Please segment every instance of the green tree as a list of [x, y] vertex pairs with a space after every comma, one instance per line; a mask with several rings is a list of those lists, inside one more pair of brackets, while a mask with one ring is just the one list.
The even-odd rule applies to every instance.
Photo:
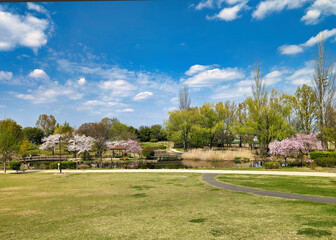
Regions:
[[54, 116], [53, 115], [49, 115], [49, 116], [45, 114], [41, 114], [43, 115], [40, 115], [36, 123], [36, 127], [37, 127], [43, 130], [46, 136], [51, 135], [52, 135], [56, 128], [56, 120]]
[[42, 129], [35, 127], [27, 127], [23, 128], [23, 133], [24, 137], [34, 144], [39, 145], [42, 143], [42, 138], [44, 137], [44, 133]]
[[146, 126], [140, 126], [138, 132], [138, 137], [141, 142], [149, 142], [151, 138], [151, 131], [150, 127]]
[[134, 129], [129, 127], [125, 124], [121, 123], [118, 121], [114, 121], [111, 126], [109, 132], [109, 138], [114, 141], [115, 140], [125, 140], [130, 139], [134, 140], [137, 137], [135, 132]]
[[4, 165], [4, 171], [6, 174], [6, 162], [11, 160], [13, 154], [18, 152], [19, 150], [22, 139], [23, 138], [22, 127], [15, 122], [15, 121], [9, 119], [5, 119], [7, 120], [0, 121], [0, 151]]
[[20, 145], [19, 152], [22, 157], [24, 157], [28, 155], [29, 151], [33, 146], [31, 142], [27, 139], [23, 139], [23, 140]]
[[304, 85], [298, 87], [294, 95], [291, 99], [292, 104], [295, 112], [295, 122], [296, 128], [299, 132], [303, 132], [307, 134], [313, 131], [314, 120], [316, 119], [316, 95], [312, 88], [311, 87], [304, 84]]

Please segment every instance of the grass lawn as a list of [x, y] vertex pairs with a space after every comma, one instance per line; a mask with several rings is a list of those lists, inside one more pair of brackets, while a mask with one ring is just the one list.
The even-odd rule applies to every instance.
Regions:
[[282, 176], [260, 175], [234, 175], [230, 174], [228, 175], [220, 175], [217, 179], [223, 182], [238, 185], [249, 187], [282, 192], [286, 192], [302, 194], [315, 195], [332, 197], [336, 197], [336, 178], [326, 177], [313, 177], [291, 176]]
[[[156, 173], [123, 173], [53, 174], [0, 174], [0, 239], [311, 239], [336, 239], [336, 205], [290, 200], [260, 196], [214, 188], [202, 182], [200, 174]], [[322, 183], [326, 178], [319, 178]]]

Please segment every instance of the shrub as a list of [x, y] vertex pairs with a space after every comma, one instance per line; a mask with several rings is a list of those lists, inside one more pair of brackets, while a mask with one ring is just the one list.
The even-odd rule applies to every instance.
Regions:
[[142, 154], [145, 158], [146, 156], [146, 159], [151, 159], [154, 155], [154, 150], [150, 147], [149, 146], [144, 148], [143, 147]]
[[320, 151], [313, 151], [315, 152], [310, 152], [310, 158], [314, 160], [318, 158], [331, 157], [332, 157], [336, 158], [336, 152]]
[[[76, 162], [72, 161], [62, 161], [62, 169], [76, 169]], [[55, 162], [53, 162], [49, 164], [49, 169], [58, 169], [58, 166], [59, 162], [57, 161]]]
[[158, 142], [158, 139], [151, 139], [150, 142]]
[[278, 162], [266, 162], [265, 165], [265, 169], [279, 169], [280, 167], [280, 163]]
[[18, 161], [11, 161], [9, 164], [10, 168], [17, 171], [17, 173], [20, 169], [22, 163]]
[[319, 158], [315, 159], [315, 162], [317, 166], [326, 167], [335, 167], [336, 165], [336, 157], [321, 157], [323, 158]]
[[289, 167], [299, 167], [306, 166], [306, 163], [300, 162], [288, 162], [287, 165]]

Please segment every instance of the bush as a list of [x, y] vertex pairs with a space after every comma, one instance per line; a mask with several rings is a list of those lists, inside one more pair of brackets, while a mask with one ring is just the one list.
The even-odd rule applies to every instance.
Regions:
[[299, 167], [306, 166], [306, 163], [298, 162], [288, 162], [287, 165], [289, 167]]
[[278, 162], [266, 162], [265, 165], [265, 169], [279, 169], [280, 167], [280, 163]]
[[315, 152], [310, 152], [310, 158], [314, 160], [318, 158], [331, 157], [336, 158], [336, 152], [320, 151], [313, 151]]
[[10, 168], [14, 170], [19, 171], [22, 163], [18, 161], [13, 161], [9, 162], [9, 164]]
[[145, 158], [146, 156], [146, 159], [151, 159], [154, 155], [154, 150], [150, 147], [149, 146], [144, 148], [143, 147], [142, 154]]
[[323, 158], [318, 158], [314, 160], [317, 166], [326, 167], [335, 167], [336, 165], [336, 157], [321, 157]]
[[[76, 169], [76, 162], [72, 161], [62, 161], [62, 169]], [[58, 166], [59, 162], [57, 161], [55, 162], [53, 162], [49, 164], [49, 169], [58, 169]]]
[[150, 142], [158, 142], [158, 139], [151, 139]]

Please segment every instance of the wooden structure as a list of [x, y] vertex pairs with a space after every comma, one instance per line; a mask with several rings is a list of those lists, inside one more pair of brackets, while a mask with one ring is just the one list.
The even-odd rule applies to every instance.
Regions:
[[126, 154], [126, 152], [127, 148], [122, 146], [117, 146], [112, 148], [111, 147], [112, 152], [112, 156], [114, 159], [115, 155], [115, 151], [118, 151], [119, 155], [121, 153], [119, 152]]
[[[26, 157], [19, 159], [14, 159], [12, 160], [23, 162], [28, 162], [45, 161], [58, 161], [60, 160], [60, 156], [55, 155], [51, 155], [49, 156], [38, 156]], [[62, 156], [61, 159], [63, 161], [67, 161], [68, 159], [68, 157], [66, 156]]]
[[182, 157], [182, 153], [175, 153], [163, 151], [155, 151], [155, 153], [154, 157], [159, 160], [166, 159], [181, 159]]

